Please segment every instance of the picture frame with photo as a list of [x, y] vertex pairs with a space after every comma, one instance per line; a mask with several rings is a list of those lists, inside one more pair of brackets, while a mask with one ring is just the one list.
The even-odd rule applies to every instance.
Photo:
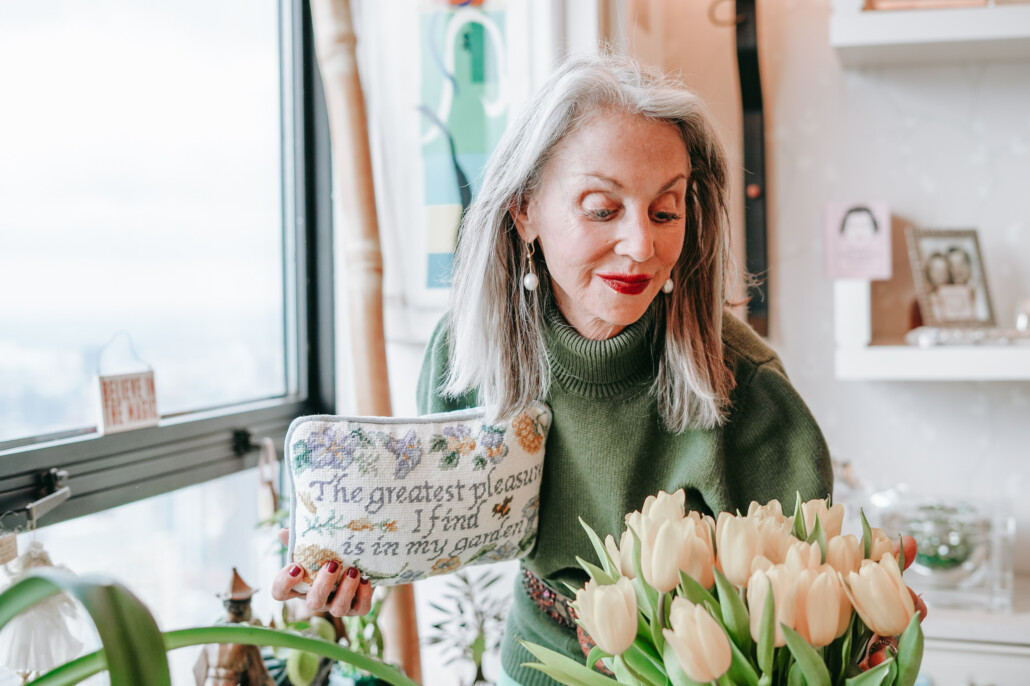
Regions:
[[971, 327], [990, 328], [996, 325], [977, 231], [973, 229], [925, 229], [909, 228], [906, 232], [906, 241], [923, 325], [942, 327]]

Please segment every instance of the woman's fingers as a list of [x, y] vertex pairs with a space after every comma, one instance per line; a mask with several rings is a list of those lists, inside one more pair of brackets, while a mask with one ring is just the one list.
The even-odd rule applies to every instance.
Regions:
[[352, 608], [357, 590], [360, 584], [359, 571], [357, 568], [351, 566], [343, 576], [339, 587], [330, 605], [329, 610], [332, 615], [339, 617], [348, 616], [352, 615]]
[[306, 599], [307, 605], [313, 612], [323, 611], [327, 608], [329, 596], [336, 586], [343, 572], [342, 566], [336, 560], [331, 560], [317, 572]]
[[304, 576], [302, 568], [298, 565], [294, 564], [290, 564], [285, 567], [278, 573], [273, 582], [271, 593], [274, 599], [281, 601], [294, 597], [298, 597], [302, 594], [292, 590], [295, 585], [303, 581]]
[[362, 577], [358, 587], [356, 598], [353, 602], [351, 613], [356, 616], [366, 615], [370, 612], [371, 608], [372, 593], [373, 591], [371, 583], [367, 577]]

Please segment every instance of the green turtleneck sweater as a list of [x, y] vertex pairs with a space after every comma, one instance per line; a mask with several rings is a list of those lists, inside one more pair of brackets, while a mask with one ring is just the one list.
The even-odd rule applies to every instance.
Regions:
[[[596, 555], [577, 518], [581, 517], [602, 537], [624, 531], [624, 514], [639, 509], [648, 495], [685, 488], [687, 509], [715, 515], [722, 511], [746, 510], [752, 500], [764, 503], [775, 498], [792, 508], [798, 491], [804, 499], [826, 497], [832, 491], [832, 472], [827, 446], [810, 412], [789, 381], [778, 357], [750, 328], [727, 312], [722, 333], [725, 360], [737, 379], [727, 420], [720, 428], [674, 434], [664, 429], [649, 388], [655, 377], [651, 346], [654, 308], [615, 337], [601, 341], [582, 338], [552, 306], [547, 317], [547, 346], [552, 374], [552, 385], [544, 401], [553, 409], [553, 422], [547, 440], [540, 498], [539, 529], [535, 548], [522, 563], [558, 591], [567, 592], [563, 581], [579, 586], [588, 579], [576, 562], [576, 556], [595, 562]], [[584, 658], [575, 635], [540, 612], [525, 593], [518, 578], [501, 651], [504, 671], [523, 686], [555, 684], [548, 676], [520, 665], [536, 660], [515, 638], [547, 646], [582, 662]], [[446, 316], [434, 333], [426, 353], [418, 386], [419, 413], [445, 412], [477, 405], [475, 392], [456, 399], [440, 397], [448, 362], [448, 332]]]

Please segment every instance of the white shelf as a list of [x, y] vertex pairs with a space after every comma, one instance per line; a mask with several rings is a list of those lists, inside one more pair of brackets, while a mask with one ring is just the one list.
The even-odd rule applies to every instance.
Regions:
[[940, 381], [1030, 381], [1030, 345], [940, 346], [926, 349], [902, 344], [877, 344], [872, 331], [870, 282], [861, 280], [837, 280], [834, 285], [835, 351], [835, 378], [845, 380]]
[[835, 48], [845, 66], [903, 66], [913, 64], [944, 63], [958, 64], [973, 61], [997, 61], [1030, 59], [1030, 4], [987, 7], [912, 10], [846, 11], [835, 12], [830, 19], [830, 44]]
[[849, 380], [946, 381], [997, 381], [1030, 380], [1030, 346], [944, 346], [928, 349], [902, 345], [870, 345], [859, 347], [837, 347], [835, 365], [837, 379]]

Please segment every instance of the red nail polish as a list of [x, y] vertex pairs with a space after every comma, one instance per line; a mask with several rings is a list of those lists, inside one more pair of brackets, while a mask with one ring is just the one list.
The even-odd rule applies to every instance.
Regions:
[[301, 567], [297, 565], [293, 565], [289, 571], [289, 575], [292, 577], [296, 577], [300, 575], [302, 571]]
[[361, 579], [360, 584], [365, 585], [369, 584], [369, 578], [364, 576]]
[[327, 566], [327, 572], [330, 574], [335, 574], [338, 568], [339, 568], [339, 564], [335, 560], [331, 560]]
[[359, 572], [357, 568], [355, 567], [351, 567], [350, 569], [349, 567], [347, 574], [350, 578], [354, 578], [358, 576]]

